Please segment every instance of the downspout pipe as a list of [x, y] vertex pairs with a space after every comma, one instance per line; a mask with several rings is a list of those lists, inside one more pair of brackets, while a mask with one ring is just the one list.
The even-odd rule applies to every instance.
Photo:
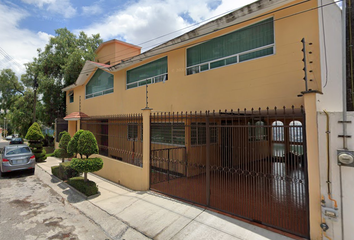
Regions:
[[[346, 0], [343, 0], [342, 3], [342, 83], [343, 93], [342, 91], [343, 99], [343, 149], [347, 150], [347, 105], [346, 78], [347, 77], [346, 70], [346, 26], [347, 28], [346, 19]], [[341, 214], [341, 235], [343, 240], [344, 240], [344, 221], [343, 212], [344, 214], [343, 207], [343, 194], [342, 173], [342, 168], [339, 164], [340, 192]]]

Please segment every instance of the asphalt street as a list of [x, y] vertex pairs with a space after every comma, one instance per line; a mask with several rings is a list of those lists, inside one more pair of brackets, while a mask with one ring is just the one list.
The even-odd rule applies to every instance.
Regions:
[[[71, 205], [61, 196], [54, 191], [47, 185], [40, 181], [35, 175], [30, 175], [29, 171], [20, 171], [18, 172], [8, 173], [0, 177], [0, 240], [17, 239], [15, 240], [54, 239], [74, 240], [78, 239], [87, 240], [91, 239], [98, 240], [103, 240], [110, 239], [101, 227], [97, 225]], [[0, 142], [0, 148], [8, 143]]]

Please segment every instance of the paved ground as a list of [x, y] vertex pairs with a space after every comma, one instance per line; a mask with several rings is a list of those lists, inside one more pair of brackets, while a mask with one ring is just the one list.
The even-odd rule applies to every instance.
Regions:
[[87, 240], [92, 239], [96, 240], [101, 239], [111, 239], [96, 223], [92, 221], [75, 208], [70, 205], [66, 200], [54, 191], [46, 184], [41, 181], [34, 175], [30, 175], [25, 171], [12, 173], [0, 178], [0, 240], [6, 240], [13, 239], [20, 240], [24, 239], [28, 240], [37, 239], [68, 239], [73, 240], [80, 239]]

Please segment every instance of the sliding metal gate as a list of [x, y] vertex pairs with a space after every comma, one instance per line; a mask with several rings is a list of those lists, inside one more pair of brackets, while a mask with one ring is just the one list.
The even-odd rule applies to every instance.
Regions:
[[151, 114], [151, 189], [171, 196], [206, 206], [303, 237], [309, 238], [309, 222], [307, 168], [305, 133], [305, 118], [303, 109], [275, 109], [243, 111], [167, 114]]

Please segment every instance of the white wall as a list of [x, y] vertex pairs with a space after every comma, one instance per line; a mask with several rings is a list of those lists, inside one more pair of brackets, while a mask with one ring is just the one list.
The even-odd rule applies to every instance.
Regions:
[[[333, 239], [342, 239], [349, 240], [353, 239], [354, 233], [354, 168], [342, 166], [343, 198], [344, 238], [341, 238], [341, 218], [340, 216], [337, 222], [328, 220], [325, 221], [329, 227], [327, 234]], [[330, 138], [329, 142], [330, 156], [330, 177], [332, 193], [332, 197], [338, 202], [339, 214], [341, 210], [340, 185], [340, 178], [339, 167], [337, 163], [337, 150], [343, 148], [343, 139], [337, 136], [343, 134], [342, 124], [337, 122], [342, 120], [342, 112], [329, 112]], [[327, 192], [327, 167], [326, 126], [326, 115], [322, 112], [318, 112], [318, 131], [319, 137], [320, 175], [321, 193], [325, 196], [326, 206], [333, 207], [333, 203], [328, 199]], [[353, 137], [348, 139], [348, 150], [354, 150], [354, 111], [347, 114], [348, 121], [352, 121], [352, 124], [348, 124], [348, 134]]]
[[[321, 111], [325, 109], [327, 111], [342, 111], [342, 53], [341, 14], [341, 10], [333, 0], [318, 0], [319, 7], [331, 3], [334, 4], [319, 8], [319, 35], [320, 39], [321, 63], [322, 89], [323, 95], [318, 95], [317, 102], [318, 100], [318, 110]], [[314, 59], [314, 61], [319, 61], [319, 59]], [[309, 69], [311, 66], [309, 63]], [[316, 78], [314, 81], [318, 81]]]

